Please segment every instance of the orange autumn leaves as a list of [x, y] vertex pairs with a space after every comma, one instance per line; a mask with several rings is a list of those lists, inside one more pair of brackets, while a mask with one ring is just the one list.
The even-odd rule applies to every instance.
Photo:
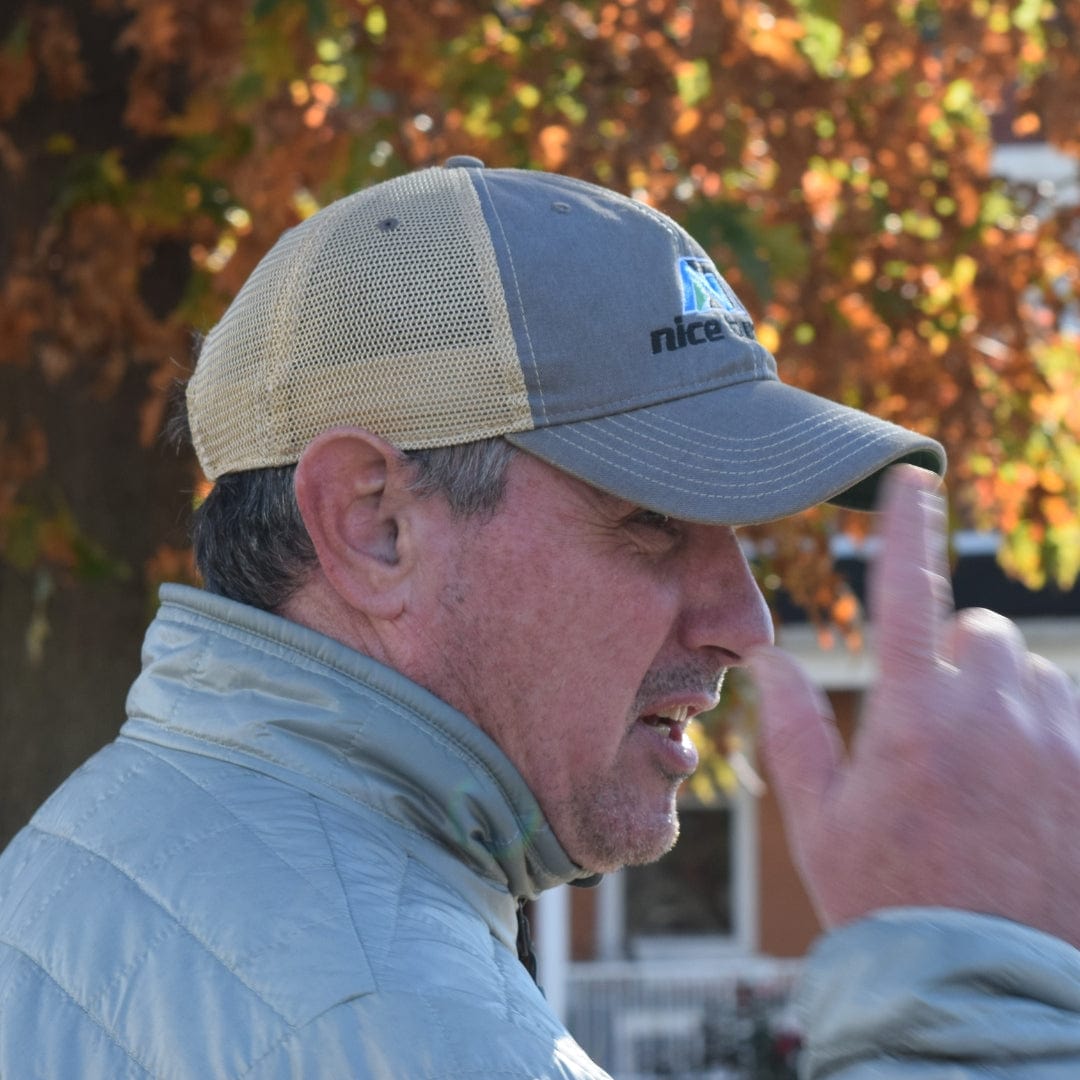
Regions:
[[[689, 224], [752, 309], [788, 380], [940, 437], [952, 456], [951, 492], [965, 525], [1004, 525], [1010, 569], [1032, 585], [1075, 578], [1080, 480], [1077, 369], [1078, 219], [1043, 186], [1007, 187], [990, 176], [995, 138], [1037, 135], [1080, 155], [1080, 0], [863, 1], [845, 5], [689, 0], [582, 0], [556, 5], [524, 0], [492, 7], [451, 0], [254, 0], [226, 5], [213, 0], [30, 0], [0, 40], [0, 166], [23, 213], [5, 220], [11, 239], [0, 255], [0, 364], [38, 375], [49, 386], [79, 379], [106, 397], [135, 372], [146, 390], [131, 419], [146, 446], [160, 427], [167, 384], [188, 359], [190, 334], [208, 325], [280, 231], [344, 191], [456, 153], [477, 154], [493, 165], [552, 168], [628, 191]], [[769, 528], [777, 554], [770, 564], [821, 624], [855, 640], [859, 612], [828, 569], [827, 534], [864, 523], [823, 512]], [[22, 448], [34, 417], [5, 415], [0, 404], [0, 460], [4, 465], [0, 527], [50, 466]], [[80, 119], [91, 99], [104, 120], [92, 139]], [[167, 552], [153, 562], [152, 578], [181, 563]], [[103, 480], [123, 465], [101, 446]]]

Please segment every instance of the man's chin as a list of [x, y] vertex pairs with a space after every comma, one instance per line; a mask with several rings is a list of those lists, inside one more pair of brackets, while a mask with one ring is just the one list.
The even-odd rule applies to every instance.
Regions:
[[582, 844], [581, 856], [575, 859], [578, 864], [594, 873], [609, 874], [628, 866], [645, 865], [656, 861], [673, 848], [679, 836], [679, 824], [677, 814], [673, 812], [664, 817], [663, 822], [654, 822], [652, 827], [625, 828], [608, 831], [605, 835], [588, 837], [588, 842]]

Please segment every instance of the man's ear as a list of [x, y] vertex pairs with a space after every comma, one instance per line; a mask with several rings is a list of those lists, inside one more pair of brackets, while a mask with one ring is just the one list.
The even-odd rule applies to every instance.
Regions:
[[403, 610], [408, 579], [414, 560], [410, 514], [417, 500], [408, 487], [408, 466], [397, 450], [381, 438], [357, 427], [332, 429], [317, 436], [304, 451], [295, 469], [295, 490], [299, 509], [316, 551], [320, 567], [331, 586], [349, 606], [375, 618], [393, 619]]

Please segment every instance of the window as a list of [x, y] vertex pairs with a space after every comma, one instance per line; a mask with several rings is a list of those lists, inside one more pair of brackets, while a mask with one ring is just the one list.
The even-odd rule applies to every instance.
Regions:
[[728, 801], [712, 806], [690, 805], [680, 808], [681, 836], [673, 850], [652, 865], [627, 868], [602, 880], [597, 911], [597, 938], [599, 959], [615, 959], [627, 956], [658, 959], [749, 952], [757, 945], [757, 818], [755, 797], [741, 788]]
[[674, 849], [652, 865], [628, 868], [625, 872], [626, 933], [631, 940], [643, 937], [721, 935], [730, 937], [734, 934], [732, 842], [732, 812], [728, 806], [715, 809], [696, 808], [680, 811], [680, 838]]

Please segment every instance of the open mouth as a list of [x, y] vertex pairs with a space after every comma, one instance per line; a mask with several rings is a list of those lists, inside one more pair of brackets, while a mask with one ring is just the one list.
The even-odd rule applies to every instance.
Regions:
[[684, 732], [689, 719], [691, 711], [689, 706], [683, 705], [660, 711], [656, 713], [642, 716], [640, 720], [648, 726], [658, 729], [666, 729], [669, 738], [675, 741], [681, 741]]

